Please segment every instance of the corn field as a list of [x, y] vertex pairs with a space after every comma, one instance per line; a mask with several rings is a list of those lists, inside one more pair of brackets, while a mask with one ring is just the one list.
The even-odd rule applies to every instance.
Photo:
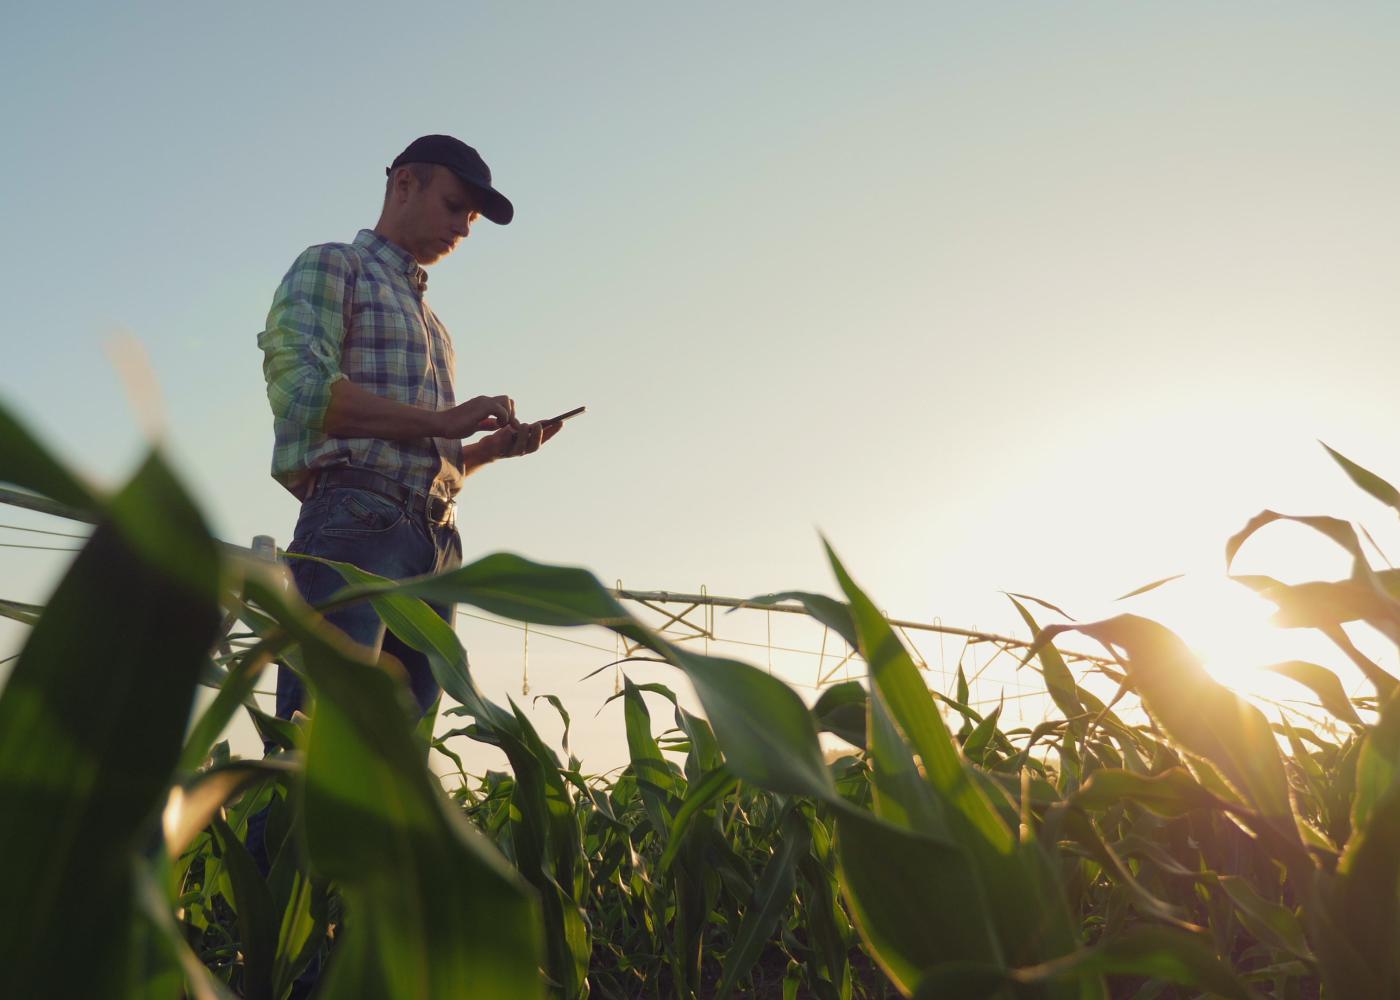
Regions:
[[[1035, 728], [1000, 729], [999, 714], [974, 711], [965, 691], [931, 692], [906, 647], [831, 551], [839, 598], [788, 591], [754, 603], [796, 603], [859, 650], [870, 678], [831, 686], [811, 708], [786, 684], [755, 666], [677, 646], [633, 617], [590, 572], [496, 554], [441, 576], [393, 583], [337, 563], [347, 586], [323, 608], [305, 607], [272, 565], [225, 552], [158, 452], [114, 495], [98, 494], [0, 409], [0, 480], [97, 516], [97, 527], [33, 625], [0, 701], [0, 997], [287, 999], [308, 969], [321, 969], [316, 998], [674, 998], [744, 996], [839, 998], [1323, 997], [1350, 1000], [1400, 996], [1400, 711], [1396, 678], [1353, 646], [1343, 626], [1362, 622], [1400, 641], [1400, 571], [1373, 568], [1349, 522], [1262, 512], [1226, 543], [1227, 564], [1254, 533], [1277, 520], [1301, 521], [1352, 555], [1351, 577], [1291, 586], [1266, 577], [1236, 577], [1277, 605], [1280, 625], [1322, 631], [1359, 667], [1375, 693], [1350, 699], [1336, 673], [1306, 661], [1278, 665], [1334, 723], [1326, 732], [1277, 721], [1212, 679], [1173, 632], [1141, 616], [1041, 627], [1026, 601], [1015, 604], [1035, 642], [1024, 669], [1039, 671], [1054, 711]], [[630, 763], [613, 777], [594, 775], [568, 749], [568, 713], [561, 747], [548, 746], [519, 707], [482, 696], [457, 637], [425, 601], [456, 602], [523, 623], [610, 628], [693, 685], [705, 717], [685, 711], [665, 684], [626, 682], [620, 694]], [[434, 714], [419, 723], [401, 684], [322, 622], [322, 611], [368, 600], [397, 635], [426, 654], [462, 725], [436, 738]], [[253, 684], [279, 662], [299, 672], [314, 695], [308, 717], [284, 722], [261, 712]], [[1116, 695], [1103, 701], [1066, 667], [1054, 641], [1071, 629], [1103, 645]], [[273, 752], [258, 760], [231, 759], [223, 735], [237, 713], [247, 713]], [[466, 739], [500, 748], [510, 769], [468, 776], [455, 749]], [[1363, 490], [1400, 511], [1400, 492], [1334, 452], [1341, 469]], [[461, 782], [450, 796], [428, 766], [434, 753], [457, 761]], [[653, 719], [643, 692], [671, 700], [669, 718]], [[842, 740], [843, 753], [823, 754], [821, 733]], [[266, 821], [262, 845], [248, 841], [253, 817]], [[192, 717], [201, 684], [218, 693]]]

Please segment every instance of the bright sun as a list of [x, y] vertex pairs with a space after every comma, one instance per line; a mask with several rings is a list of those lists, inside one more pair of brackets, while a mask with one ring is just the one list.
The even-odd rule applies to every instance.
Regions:
[[1219, 682], [1254, 701], [1273, 722], [1285, 716], [1294, 724], [1314, 719], [1325, 725], [1328, 714], [1314, 707], [1316, 699], [1306, 688], [1266, 668], [1292, 659], [1320, 663], [1336, 672], [1349, 694], [1366, 693], [1368, 689], [1358, 673], [1330, 641], [1313, 630], [1283, 629], [1272, 623], [1273, 605], [1240, 585], [1223, 577], [1193, 581], [1169, 595], [1164, 593], [1153, 609], [1153, 616], [1174, 629], [1201, 659], [1205, 669]]

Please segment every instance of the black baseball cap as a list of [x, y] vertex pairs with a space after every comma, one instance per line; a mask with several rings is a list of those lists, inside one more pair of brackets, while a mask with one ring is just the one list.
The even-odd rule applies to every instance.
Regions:
[[510, 224], [514, 211], [511, 201], [491, 187], [491, 171], [476, 150], [457, 139], [446, 135], [427, 135], [414, 140], [386, 169], [386, 176], [399, 166], [410, 163], [433, 163], [446, 167], [481, 196], [481, 214], [491, 221], [501, 225]]

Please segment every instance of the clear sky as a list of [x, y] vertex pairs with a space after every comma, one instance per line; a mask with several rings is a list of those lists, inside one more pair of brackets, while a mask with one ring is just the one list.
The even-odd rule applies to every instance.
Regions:
[[[169, 448], [222, 538], [290, 537], [297, 504], [267, 476], [272, 433], [255, 339], [279, 278], [305, 245], [349, 239], [376, 220], [387, 163], [418, 134], [452, 132], [480, 149], [518, 213], [509, 228], [481, 223], [461, 250], [431, 270], [428, 298], [456, 339], [458, 396], [509, 393], [527, 418], [586, 404], [590, 411], [537, 456], [484, 469], [460, 497], [467, 558], [500, 549], [586, 566], [628, 586], [744, 596], [792, 586], [831, 590], [816, 531], [824, 531], [880, 605], [899, 616], [1011, 629], [1003, 589], [1033, 592], [1086, 616], [1112, 612], [1117, 594], [1172, 572], [1192, 575], [1142, 603], [1205, 647], [1232, 649], [1220, 608], [1258, 615], [1219, 580], [1223, 540], [1262, 506], [1361, 518], [1394, 542], [1394, 516], [1353, 491], [1315, 443], [1317, 437], [1396, 479], [1398, 323], [1400, 8], [1382, 3], [475, 4], [458, 1], [401, 8], [356, 3], [11, 5], [0, 18], [0, 174], [5, 340], [0, 392], [62, 452], [100, 481], [117, 482], [139, 459], [146, 435], [104, 347], [123, 331], [149, 355]], [[64, 554], [0, 548], [0, 597], [40, 602], [61, 571]], [[519, 635], [475, 624], [463, 627], [488, 690], [519, 686]], [[1336, 570], [1278, 532], [1253, 568], [1287, 577]], [[590, 717], [601, 700], [571, 666], [531, 677]], [[621, 718], [604, 713], [591, 740], [606, 759]], [[0, 659], [17, 649], [23, 632], [3, 625]], [[64, 528], [1, 510], [4, 524]], [[0, 529], [0, 542], [33, 544], [42, 538]]]

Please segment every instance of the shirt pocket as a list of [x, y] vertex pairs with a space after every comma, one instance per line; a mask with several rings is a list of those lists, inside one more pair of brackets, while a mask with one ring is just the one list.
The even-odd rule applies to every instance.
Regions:
[[382, 326], [396, 319], [403, 320], [406, 305], [392, 282], [364, 275], [357, 284], [352, 313], [357, 323], [368, 327]]
[[430, 368], [421, 321], [408, 308], [403, 296], [390, 282], [365, 277], [357, 288], [353, 328], [346, 342], [343, 364], [347, 375], [365, 383], [367, 388], [401, 402], [417, 403], [423, 381]]

